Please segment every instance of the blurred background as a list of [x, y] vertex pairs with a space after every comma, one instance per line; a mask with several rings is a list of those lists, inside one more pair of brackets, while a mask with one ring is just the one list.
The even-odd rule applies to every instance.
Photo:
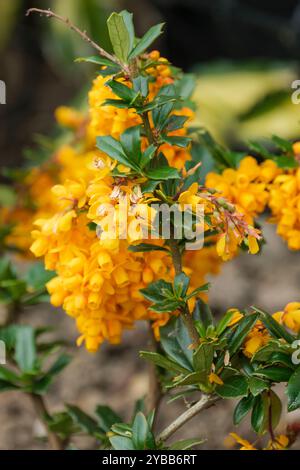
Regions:
[[[176, 65], [196, 73], [197, 83], [195, 98], [198, 104], [197, 121], [207, 127], [219, 141], [238, 150], [245, 148], [245, 142], [274, 134], [294, 140], [299, 138], [300, 107], [291, 103], [291, 83], [300, 77], [300, 1], [295, 0], [101, 0], [0, 0], [0, 80], [4, 80], [7, 86], [7, 105], [0, 105], [0, 165], [7, 167], [18, 167], [24, 163], [24, 149], [34, 147], [37, 135], [55, 135], [54, 110], [59, 104], [84, 103], [85, 94], [95, 74], [95, 69], [73, 62], [76, 57], [90, 54], [90, 48], [63, 25], [38, 16], [25, 17], [26, 10], [31, 7], [49, 8], [69, 18], [82, 29], [86, 29], [95, 40], [105, 48], [110, 49], [105, 22], [111, 11], [125, 8], [134, 13], [137, 32], [142, 35], [149, 26], [161, 21], [166, 21], [166, 31], [156, 46]], [[74, 347], [76, 335], [72, 322], [63, 314], [55, 315], [49, 306], [42, 311], [33, 309], [28, 312], [26, 322], [38, 326], [51, 323], [64, 332], [75, 359], [58, 383], [53, 387], [49, 400], [51, 409], [58, 410], [62, 401], [76, 403], [89, 413], [97, 402], [108, 403], [125, 416], [134, 400], [147, 392], [147, 366], [137, 358], [138, 349], [145, 347], [146, 335], [142, 324], [139, 331], [128, 333], [122, 346], [104, 348], [95, 356]], [[216, 311], [223, 311], [228, 307], [242, 307], [255, 303], [270, 311], [281, 309], [288, 301], [299, 300], [299, 253], [289, 253], [284, 243], [276, 235], [273, 226], [266, 226], [268, 243], [261, 257], [242, 257], [226, 265], [214, 284], [211, 294], [211, 302]], [[18, 394], [10, 393], [0, 395], [0, 449], [46, 448], [42, 440], [37, 444], [34, 437], [42, 433], [29, 402]], [[231, 421], [232, 405], [227, 402], [220, 405], [220, 411], [209, 411], [193, 421], [183, 436], [203, 435], [208, 438], [207, 448], [223, 448], [226, 435], [234, 428]], [[177, 403], [164, 407], [164, 422], [169, 421], [183, 406]], [[88, 448], [88, 443], [80, 443], [81, 447]]]
[[61, 14], [69, 17], [83, 29], [88, 30], [93, 38], [106, 48], [110, 48], [105, 22], [111, 11], [126, 8], [134, 13], [137, 32], [142, 35], [149, 26], [161, 21], [166, 21], [166, 31], [157, 45], [172, 62], [186, 71], [193, 70], [199, 76], [195, 98], [199, 105], [198, 120], [205, 124], [218, 139], [239, 147], [244, 140], [277, 133], [285, 137], [296, 138], [299, 134], [300, 107], [291, 104], [291, 84], [299, 75], [300, 21], [300, 2], [296, 0], [275, 1], [268, 0], [160, 0], [0, 0], [0, 79], [7, 83], [7, 106], [0, 106], [0, 144], [2, 164], [13, 165], [22, 161], [22, 149], [32, 143], [32, 134], [47, 133], [53, 124], [53, 110], [60, 104], [70, 102], [79, 97], [82, 89], [88, 86], [94, 72], [83, 65], [74, 65], [73, 59], [89, 52], [89, 47], [63, 25], [35, 15], [26, 18], [25, 13], [29, 7], [51, 8]]

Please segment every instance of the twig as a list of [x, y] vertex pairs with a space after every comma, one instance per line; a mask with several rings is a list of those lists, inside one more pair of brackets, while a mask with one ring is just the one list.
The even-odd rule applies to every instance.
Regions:
[[64, 446], [62, 440], [53, 432], [49, 429], [49, 426], [46, 420], [46, 418], [50, 416], [45, 403], [43, 399], [40, 395], [32, 394], [30, 394], [36, 413], [41, 421], [43, 422], [46, 428], [47, 432], [48, 440], [49, 444], [53, 451], [54, 450], [64, 450]]
[[51, 11], [51, 9], [45, 10], [37, 8], [31, 8], [26, 12], [26, 16], [30, 16], [33, 13], [37, 13], [41, 15], [44, 15], [49, 18], [54, 18], [64, 23], [68, 27], [79, 35], [80, 35], [83, 40], [89, 44], [102, 56], [119, 65], [124, 68], [122, 63], [113, 55], [109, 53], [96, 43], [87, 35], [86, 31], [82, 31], [67, 18], [65, 18]]
[[203, 395], [199, 401], [182, 414], [166, 428], [161, 432], [157, 438], [157, 442], [164, 442], [170, 437], [186, 423], [195, 416], [203, 410], [208, 408], [218, 401], [220, 397], [205, 395]]

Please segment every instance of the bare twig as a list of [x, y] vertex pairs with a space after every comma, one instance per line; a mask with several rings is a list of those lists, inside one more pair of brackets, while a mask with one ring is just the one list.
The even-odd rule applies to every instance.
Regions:
[[45, 10], [37, 8], [32, 8], [26, 11], [26, 17], [33, 13], [37, 13], [41, 15], [44, 15], [49, 18], [54, 18], [64, 23], [68, 27], [79, 35], [80, 35], [82, 39], [93, 47], [98, 52], [100, 56], [104, 57], [115, 63], [119, 65], [123, 68], [123, 64], [113, 55], [109, 53], [96, 43], [87, 35], [86, 31], [82, 31], [67, 18], [65, 18], [51, 11], [51, 9]]
[[157, 442], [164, 442], [170, 437], [186, 423], [195, 416], [203, 410], [208, 408], [214, 404], [219, 400], [219, 397], [207, 395], [203, 395], [199, 401], [182, 414], [166, 428], [161, 432], [157, 438]]
[[64, 450], [64, 446], [62, 440], [55, 433], [50, 430], [48, 425], [46, 419], [49, 415], [46, 405], [43, 399], [40, 395], [32, 394], [30, 394], [36, 413], [39, 418], [43, 423], [45, 426], [47, 431], [48, 441], [50, 446], [52, 450]]

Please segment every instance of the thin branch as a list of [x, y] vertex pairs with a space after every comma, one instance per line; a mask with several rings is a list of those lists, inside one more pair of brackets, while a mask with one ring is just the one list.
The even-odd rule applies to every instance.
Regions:
[[65, 18], [51, 11], [51, 9], [45, 10], [36, 8], [32, 8], [26, 11], [26, 16], [30, 16], [33, 13], [37, 13], [41, 15], [44, 15], [49, 18], [54, 18], [64, 23], [68, 27], [79, 35], [80, 35], [83, 40], [89, 44], [102, 56], [119, 65], [123, 68], [123, 64], [113, 55], [109, 53], [96, 43], [87, 35], [86, 31], [82, 31], [67, 18]]
[[166, 428], [161, 432], [157, 438], [157, 442], [164, 442], [170, 437], [186, 423], [195, 416], [203, 410], [207, 409], [218, 401], [220, 397], [205, 395], [203, 395], [199, 401], [182, 414]]
[[47, 432], [48, 440], [50, 446], [52, 450], [64, 450], [64, 446], [62, 441], [57, 434], [56, 434], [49, 429], [49, 426], [46, 420], [46, 418], [50, 416], [49, 415], [46, 405], [43, 398], [39, 395], [34, 394], [30, 394], [36, 413], [39, 418], [44, 424], [46, 428]]

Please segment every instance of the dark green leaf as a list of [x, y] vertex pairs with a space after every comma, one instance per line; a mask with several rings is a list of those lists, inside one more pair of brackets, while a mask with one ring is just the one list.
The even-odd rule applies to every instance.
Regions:
[[175, 146], [185, 148], [190, 144], [192, 139], [188, 137], [171, 136], [163, 135], [162, 136], [162, 141], [172, 146]]
[[68, 355], [64, 354], [63, 354], [58, 357], [58, 358], [50, 368], [47, 373], [52, 376], [54, 376], [60, 373], [64, 368], [68, 366], [72, 359], [72, 357]]
[[164, 167], [149, 169], [145, 172], [145, 174], [149, 179], [154, 180], [160, 180], [179, 179], [180, 177], [177, 169], [170, 167], [165, 166], [167, 167]]
[[184, 127], [184, 125], [189, 118], [186, 116], [173, 115], [169, 117], [166, 123], [164, 130], [167, 132], [171, 132], [177, 130], [178, 130]]
[[97, 56], [92, 56], [88, 57], [81, 57], [76, 59], [75, 62], [80, 63], [84, 62], [86, 63], [90, 63], [102, 66], [115, 66], [115, 63], [108, 59], [103, 57]]
[[130, 28], [128, 31], [128, 24], [129, 18], [123, 14], [119, 14], [114, 11], [108, 19], [107, 24], [110, 38], [113, 48], [115, 54], [120, 61], [127, 63], [129, 53], [132, 51], [130, 47], [132, 42], [132, 32]]
[[230, 353], [231, 356], [237, 352], [244, 341], [246, 337], [251, 330], [255, 324], [258, 318], [258, 314], [253, 314], [251, 315], [245, 316], [238, 324], [237, 328], [236, 329], [229, 340], [228, 345], [228, 349]]
[[150, 432], [149, 428], [148, 427], [148, 423], [143, 413], [139, 412], [138, 412], [133, 422], [132, 429], [132, 441], [135, 449], [140, 450], [144, 450], [145, 448], [146, 441], [148, 432]]
[[69, 414], [75, 423], [84, 431], [93, 436], [96, 434], [99, 429], [98, 428], [97, 422], [91, 417], [76, 406], [72, 405], [67, 405], [66, 408]]
[[264, 311], [255, 307], [251, 307], [258, 313], [259, 313], [261, 321], [262, 321], [273, 337], [280, 339], [285, 339], [288, 343], [292, 343], [295, 339], [296, 338], [286, 331], [284, 327], [279, 324], [271, 315]]
[[229, 398], [244, 397], [248, 395], [248, 384], [247, 380], [244, 376], [240, 375], [236, 375], [228, 378], [224, 384], [216, 387], [216, 393], [223, 398]]
[[183, 272], [175, 276], [174, 283], [174, 294], [175, 294], [177, 298], [181, 298], [185, 297], [186, 294], [189, 286], [190, 280], [188, 276], [184, 273]]
[[160, 329], [161, 337], [161, 344], [164, 350], [169, 357], [175, 362], [179, 364], [184, 368], [193, 371], [192, 361], [192, 357], [193, 353], [189, 348], [192, 342], [186, 327], [181, 317], [172, 319], [167, 325]]
[[237, 405], [234, 411], [233, 420], [234, 424], [237, 425], [241, 423], [241, 422], [246, 416], [252, 408], [254, 402], [254, 398], [251, 394], [249, 396], [242, 398]]
[[156, 25], [149, 29], [148, 31], [138, 43], [134, 49], [132, 51], [129, 56], [130, 60], [138, 56], [144, 52], [162, 33], [162, 29], [164, 25], [164, 23], [163, 23]]
[[97, 148], [112, 158], [116, 160], [120, 163], [135, 170], [138, 170], [138, 168], [134, 162], [130, 161], [124, 151], [122, 146], [120, 142], [110, 136], [106, 136], [104, 137], [97, 137]]
[[135, 450], [135, 448], [132, 442], [132, 440], [127, 437], [115, 436], [109, 438], [111, 444], [114, 450]]
[[179, 364], [165, 357], [158, 353], [147, 351], [141, 351], [140, 354], [141, 357], [149, 361], [150, 361], [156, 365], [170, 371], [177, 373], [187, 373], [190, 371]]
[[251, 393], [254, 397], [258, 395], [263, 391], [269, 388], [269, 384], [265, 381], [259, 378], [255, 377], [250, 377], [248, 382], [250, 391]]
[[121, 422], [122, 420], [110, 407], [101, 405], [96, 406], [95, 414], [97, 415], [99, 423], [100, 428], [103, 429], [104, 432], [108, 432], [114, 424]]
[[122, 83], [115, 80], [110, 80], [106, 82], [106, 85], [110, 87], [114, 94], [129, 104], [133, 104], [139, 95], [140, 94]]
[[300, 406], [300, 367], [298, 367], [296, 371], [292, 374], [289, 380], [287, 389], [288, 401], [288, 411], [290, 412], [295, 410], [299, 408]]
[[178, 441], [171, 445], [169, 449], [172, 450], [187, 450], [200, 445], [204, 443], [205, 441], [205, 439], [185, 439], [187, 440], [182, 440]]
[[253, 408], [251, 418], [251, 424], [255, 432], [260, 435], [265, 433], [268, 428], [269, 412], [269, 401], [267, 395], [263, 394], [256, 397], [254, 400]]
[[33, 328], [29, 326], [22, 326], [16, 330], [16, 340], [15, 359], [22, 372], [29, 373], [34, 372], [35, 368], [36, 356], [36, 352], [35, 337]]
[[276, 366], [272, 367], [268, 367], [261, 369], [259, 369], [255, 370], [255, 374], [266, 378], [275, 382], [288, 382], [293, 371], [291, 369], [283, 367]]
[[129, 161], [134, 161], [138, 168], [141, 157], [141, 143], [140, 126], [133, 126], [128, 129], [122, 134], [120, 138], [121, 144], [126, 155]]
[[198, 374], [199, 372], [201, 377], [200, 381], [203, 383], [207, 383], [208, 377], [211, 371], [213, 361], [214, 357], [214, 347], [212, 343], [202, 342], [193, 355], [193, 363], [194, 369]]

